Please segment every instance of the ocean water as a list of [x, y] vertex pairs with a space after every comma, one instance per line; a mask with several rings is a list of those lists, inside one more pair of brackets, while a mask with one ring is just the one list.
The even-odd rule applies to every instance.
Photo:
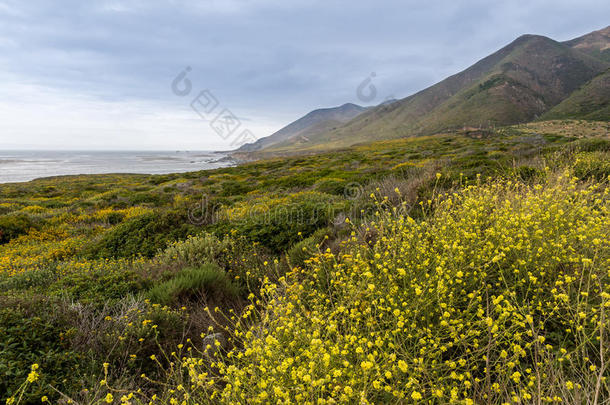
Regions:
[[185, 152], [175, 151], [171, 152], [131, 151], [120, 152], [84, 151], [4, 151], [0, 150], [0, 183], [29, 181], [38, 178], [62, 175], [93, 174], [122, 173], [155, 174], [163, 174], [203, 170], [234, 165], [234, 161], [225, 154], [218, 152]]

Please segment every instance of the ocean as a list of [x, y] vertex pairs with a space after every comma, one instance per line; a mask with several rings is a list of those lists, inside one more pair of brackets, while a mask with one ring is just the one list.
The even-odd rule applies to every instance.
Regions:
[[195, 171], [230, 166], [236, 164], [226, 153], [203, 151], [175, 151], [171, 152], [131, 151], [6, 151], [0, 151], [0, 183], [19, 182], [29, 181], [38, 178], [63, 175], [120, 173], [155, 174], [162, 174]]

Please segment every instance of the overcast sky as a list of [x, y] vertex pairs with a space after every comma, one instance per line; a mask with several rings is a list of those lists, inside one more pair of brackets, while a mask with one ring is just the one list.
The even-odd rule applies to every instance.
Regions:
[[[364, 105], [378, 104], [388, 97], [403, 98], [465, 68], [525, 33], [543, 34], [557, 40], [567, 40], [609, 25], [610, 2], [600, 0], [554, 1], [385, 1], [217, 0], [185, 1], [177, 0], [105, 1], [61, 0], [0, 0], [0, 149], [78, 149], [201, 150], [226, 149], [239, 142], [240, 135], [264, 137], [313, 109], [352, 102]], [[358, 96], [358, 86], [369, 77], [377, 93], [371, 94], [368, 84]], [[191, 85], [176, 77], [183, 71]]]

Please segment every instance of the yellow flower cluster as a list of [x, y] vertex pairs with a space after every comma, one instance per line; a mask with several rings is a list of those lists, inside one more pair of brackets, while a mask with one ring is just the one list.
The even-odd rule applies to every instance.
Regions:
[[[355, 234], [344, 243], [340, 254], [325, 252], [310, 259], [306, 268], [295, 270], [277, 283], [267, 283], [262, 292], [267, 300], [259, 322], [249, 328], [239, 325], [235, 337], [242, 342], [221, 362], [213, 364], [225, 383], [219, 398], [228, 403], [391, 403], [430, 400], [436, 403], [471, 403], [532, 402], [533, 397], [545, 402], [571, 402], [595, 393], [582, 391], [599, 383], [606, 396], [609, 382], [596, 369], [608, 353], [599, 345], [600, 339], [608, 339], [610, 299], [610, 209], [608, 189], [599, 185], [581, 186], [566, 173], [544, 184], [529, 186], [508, 181], [487, 186], [473, 186], [438, 201], [435, 213], [421, 222], [393, 213], [380, 213], [367, 232], [376, 235], [376, 243], [363, 243]], [[189, 359], [193, 387], [211, 379], [196, 367], [206, 363], [199, 359]], [[254, 304], [245, 316], [256, 311]]]

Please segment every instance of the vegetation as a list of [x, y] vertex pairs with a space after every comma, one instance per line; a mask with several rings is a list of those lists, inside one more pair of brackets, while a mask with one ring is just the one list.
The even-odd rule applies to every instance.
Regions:
[[332, 153], [269, 159], [211, 171], [154, 176], [140, 175], [76, 176], [0, 186], [0, 228], [7, 237], [0, 246], [0, 400], [10, 403], [255, 403], [564, 403], [607, 402], [610, 398], [607, 363], [610, 356], [610, 241], [609, 141], [606, 123], [553, 121], [481, 131], [473, 130], [364, 144]]
[[604, 73], [600, 74], [549, 111], [543, 115], [543, 119], [557, 119], [576, 118], [597, 120], [604, 121], [610, 121], [610, 102], [608, 96], [610, 93], [610, 69]]
[[221, 294], [228, 298], [235, 298], [239, 296], [239, 289], [235, 286], [230, 278], [214, 264], [207, 264], [200, 267], [183, 269], [169, 280], [155, 286], [150, 290], [149, 294], [151, 301], [166, 305], [183, 301], [192, 301], [198, 294], [202, 294], [207, 297], [217, 294]]
[[6, 243], [20, 235], [27, 234], [29, 230], [36, 227], [35, 223], [31, 219], [27, 214], [20, 214], [18, 215], [9, 215], [3, 216], [0, 220], [0, 244]]

